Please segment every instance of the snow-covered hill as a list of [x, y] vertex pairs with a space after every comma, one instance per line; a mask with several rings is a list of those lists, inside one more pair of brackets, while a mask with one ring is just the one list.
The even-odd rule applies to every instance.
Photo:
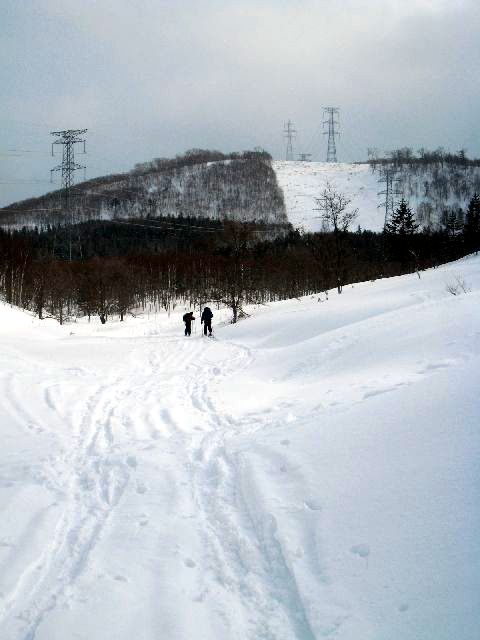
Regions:
[[282, 640], [472, 640], [480, 636], [477, 596], [480, 592], [479, 417], [478, 373], [480, 366], [478, 311], [480, 299], [480, 257], [471, 257], [428, 272], [348, 287], [341, 296], [331, 293], [250, 310], [251, 317], [235, 326], [218, 324], [224, 313], [215, 311], [215, 339], [182, 336], [181, 309], [170, 315], [135, 317], [124, 323], [56, 325], [52, 320], [42, 322], [21, 311], [0, 305], [0, 408], [2, 435], [0, 454], [0, 637], [10, 640], [132, 640], [214, 640], [221, 639]]
[[[352, 226], [353, 231], [360, 225], [363, 230], [382, 231], [385, 222], [384, 196], [377, 194], [386, 188], [381, 181], [381, 164], [373, 171], [368, 163], [361, 164], [275, 161], [273, 165], [279, 185], [283, 189], [288, 218], [293, 225], [309, 231], [319, 231], [321, 227], [320, 215], [315, 199], [320, 197], [327, 184], [351, 200], [351, 208], [358, 208], [358, 218]], [[402, 196], [408, 201], [421, 225], [438, 228], [445, 212], [465, 211], [471, 197], [480, 191], [480, 168], [476, 164], [464, 165], [431, 163], [396, 166], [394, 183], [395, 201], [399, 201]], [[461, 213], [459, 223], [464, 221]]]
[[273, 165], [279, 185], [283, 190], [288, 219], [294, 227], [302, 228], [306, 231], [320, 231], [322, 226], [317, 204], [314, 198], [320, 198], [323, 191], [328, 183], [337, 191], [352, 200], [351, 208], [358, 208], [359, 212], [353, 227], [353, 231], [360, 225], [363, 230], [382, 231], [384, 224], [384, 211], [378, 207], [381, 199], [377, 194], [381, 189], [378, 184], [378, 174], [373, 174], [368, 164], [358, 164], [315, 162], [274, 161]]
[[282, 193], [277, 184], [269, 155], [259, 151], [225, 154], [219, 152], [195, 149], [173, 159], [159, 158], [137, 165], [128, 173], [103, 176], [75, 185], [70, 192], [69, 213], [64, 208], [63, 192], [55, 191], [40, 197], [18, 202], [0, 209], [0, 225], [10, 228], [33, 227], [46, 228], [50, 226], [97, 220], [109, 220], [119, 218], [140, 218], [169, 216], [261, 222], [271, 224], [285, 225], [287, 221]]

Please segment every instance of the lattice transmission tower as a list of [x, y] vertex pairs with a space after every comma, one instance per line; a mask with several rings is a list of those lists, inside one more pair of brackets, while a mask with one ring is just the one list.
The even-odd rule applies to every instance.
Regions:
[[58, 138], [52, 143], [52, 156], [54, 156], [54, 145], [63, 145], [62, 163], [51, 169], [51, 181], [54, 172], [61, 171], [62, 189], [62, 201], [64, 212], [68, 214], [70, 207], [71, 188], [74, 182], [74, 172], [82, 168], [85, 172], [86, 167], [82, 165], [75, 163], [74, 154], [74, 145], [78, 143], [83, 143], [83, 153], [86, 153], [84, 135], [87, 131], [87, 128], [82, 130], [73, 130], [55, 131], [50, 133]]
[[378, 196], [384, 196], [384, 200], [378, 206], [378, 208], [384, 208], [384, 230], [385, 230], [389, 217], [393, 214], [399, 196], [403, 196], [403, 192], [399, 187], [399, 182], [394, 168], [388, 167], [382, 168], [380, 179], [379, 177], [379, 182], [384, 184], [385, 188], [377, 193]]
[[339, 108], [333, 107], [324, 107], [323, 114], [324, 120], [323, 124], [324, 130], [327, 126], [327, 131], [324, 131], [324, 135], [328, 135], [327, 157], [326, 162], [337, 162], [336, 144], [335, 139], [339, 134], [337, 127], [339, 126], [338, 116], [339, 114]]
[[286, 160], [289, 161], [294, 160], [293, 147], [293, 140], [296, 136], [296, 130], [292, 121], [288, 120], [284, 126], [284, 131], [285, 137], [287, 141], [286, 150]]

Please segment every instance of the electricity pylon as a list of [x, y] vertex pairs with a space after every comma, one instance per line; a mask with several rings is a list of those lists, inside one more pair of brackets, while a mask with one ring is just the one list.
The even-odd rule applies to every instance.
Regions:
[[339, 108], [333, 107], [324, 107], [323, 114], [324, 118], [323, 127], [327, 126], [329, 130], [324, 131], [324, 135], [328, 135], [327, 157], [326, 162], [337, 162], [335, 137], [339, 135], [339, 131], [335, 127], [340, 125], [336, 117], [339, 113]]
[[385, 184], [385, 188], [376, 194], [379, 196], [384, 196], [384, 201], [378, 205], [378, 208], [383, 207], [384, 209], [384, 230], [385, 230], [389, 217], [394, 211], [396, 203], [396, 196], [402, 196], [403, 192], [398, 187], [398, 179], [395, 179], [396, 170], [390, 167], [384, 167], [382, 170], [379, 182]]
[[63, 146], [62, 163], [51, 169], [51, 180], [54, 171], [61, 171], [62, 181], [62, 192], [63, 206], [66, 213], [68, 213], [70, 208], [70, 190], [74, 181], [74, 171], [87, 168], [74, 162], [74, 145], [78, 143], [83, 143], [83, 153], [85, 153], [85, 138], [80, 137], [87, 132], [87, 128], [82, 130], [68, 130], [51, 132], [51, 135], [58, 137], [52, 144], [52, 157], [54, 154], [54, 145], [59, 144]]
[[290, 120], [284, 124], [284, 131], [285, 137], [287, 141], [286, 152], [286, 160], [290, 161], [294, 159], [293, 150], [293, 140], [296, 136], [296, 131], [293, 122]]
[[72, 227], [73, 221], [70, 212], [70, 191], [74, 181], [74, 171], [81, 169], [85, 170], [85, 166], [75, 163], [74, 156], [74, 145], [78, 143], [83, 143], [83, 153], [85, 153], [85, 138], [80, 137], [87, 133], [87, 129], [81, 130], [67, 130], [51, 132], [51, 135], [58, 137], [52, 144], [52, 157], [54, 154], [54, 145], [59, 144], [63, 145], [62, 163], [51, 169], [51, 182], [53, 172], [61, 171], [62, 181], [62, 190], [63, 210], [69, 224], [69, 260], [72, 261]]

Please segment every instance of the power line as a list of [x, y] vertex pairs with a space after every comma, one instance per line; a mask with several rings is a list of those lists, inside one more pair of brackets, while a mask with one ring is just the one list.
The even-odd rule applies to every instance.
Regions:
[[0, 155], [17, 154], [39, 153], [45, 154], [44, 150], [22, 149], [8, 149], [5, 151], [0, 151]]
[[162, 228], [161, 224], [157, 225], [149, 224], [135, 223], [127, 221], [115, 219], [107, 221], [116, 224], [121, 224], [131, 226], [136, 226], [140, 227], [160, 230], [173, 229], [173, 230], [177, 229], [180, 231], [184, 231], [184, 229], [198, 229], [210, 233], [216, 233], [224, 230], [224, 227], [216, 228], [211, 228], [199, 226], [189, 225], [177, 225], [173, 223], [164, 223]]
[[[184, 230], [182, 229], [196, 229], [211, 233], [216, 233], [225, 231], [225, 227], [223, 225], [218, 227], [207, 227], [197, 225], [179, 224], [168, 221], [158, 221], [159, 224], [143, 224], [139, 222], [132, 222], [125, 220], [113, 219], [108, 222], [133, 226], [138, 226], [162, 230], [162, 223], [164, 228]], [[249, 229], [251, 233], [267, 234], [271, 233], [271, 229]]]
[[31, 179], [13, 179], [11, 180], [2, 180], [1, 179], [0, 184], [49, 184], [52, 182], [45, 180], [35, 179], [29, 180]]

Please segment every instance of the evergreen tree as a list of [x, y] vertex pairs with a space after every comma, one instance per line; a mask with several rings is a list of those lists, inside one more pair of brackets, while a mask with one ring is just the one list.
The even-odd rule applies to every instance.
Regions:
[[480, 243], [480, 197], [475, 193], [470, 202], [466, 213], [465, 224], [463, 230], [463, 235], [465, 246], [468, 251], [478, 251]]
[[393, 259], [398, 260], [403, 265], [417, 263], [417, 256], [413, 244], [413, 239], [419, 227], [415, 220], [413, 213], [406, 200], [403, 197], [400, 203], [391, 216], [390, 220], [385, 226], [385, 233], [390, 253]]
[[461, 209], [455, 210], [447, 210], [443, 213], [441, 222], [442, 228], [443, 246], [444, 256], [445, 260], [450, 260], [455, 258], [462, 242], [462, 235], [464, 223], [464, 215]]
[[400, 203], [391, 216], [385, 227], [386, 232], [394, 235], [405, 236], [410, 236], [417, 232], [419, 225], [415, 222], [415, 218], [412, 211], [407, 202], [403, 197]]
[[461, 219], [459, 213], [463, 213], [460, 211], [458, 214], [457, 212], [452, 210], [452, 211], [446, 213], [444, 221], [444, 228], [448, 238], [454, 238], [459, 235], [462, 230], [462, 226]]

